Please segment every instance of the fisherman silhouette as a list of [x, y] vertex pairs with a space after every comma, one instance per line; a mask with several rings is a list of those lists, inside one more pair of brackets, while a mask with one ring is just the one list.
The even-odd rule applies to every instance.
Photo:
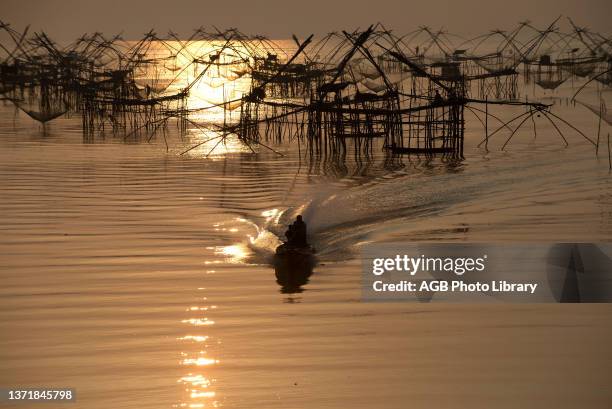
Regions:
[[274, 266], [277, 282], [281, 287], [281, 292], [289, 294], [303, 292], [302, 286], [306, 284], [309, 278], [313, 273], [313, 269], [316, 264], [315, 258], [313, 254], [315, 250], [307, 243], [307, 233], [306, 224], [300, 214], [294, 222], [289, 225], [285, 235], [288, 238], [286, 242], [277, 247], [274, 262]]
[[291, 243], [294, 239], [294, 235], [293, 224], [290, 224], [288, 227], [287, 232], [286, 230], [285, 235], [287, 239], [287, 243]]
[[302, 216], [298, 215], [295, 222], [293, 224], [293, 229], [295, 241], [295, 244], [300, 247], [304, 247], [308, 246], [307, 239], [307, 229], [306, 224], [303, 220]]
[[290, 246], [301, 247], [308, 247], [307, 238], [307, 229], [306, 224], [303, 220], [302, 216], [298, 215], [294, 223], [288, 226], [288, 230], [284, 233], [288, 240], [287, 242]]

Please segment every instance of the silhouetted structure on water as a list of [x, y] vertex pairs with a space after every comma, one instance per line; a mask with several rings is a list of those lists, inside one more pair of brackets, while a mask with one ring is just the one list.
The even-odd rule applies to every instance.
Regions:
[[[389, 154], [443, 155], [454, 158], [463, 158], [466, 108], [483, 124], [486, 148], [492, 135], [504, 129], [511, 131], [505, 147], [517, 130], [536, 114], [552, 122], [564, 120], [551, 112], [551, 105], [521, 100], [516, 82], [522, 66], [526, 83], [532, 81], [545, 90], [554, 90], [570, 78], [589, 78], [610, 87], [611, 39], [572, 24], [569, 32], [560, 32], [558, 19], [541, 31], [525, 21], [509, 32], [497, 30], [454, 47], [446, 32], [423, 27], [403, 36], [397, 36], [379, 23], [363, 31], [332, 33], [315, 42], [312, 35], [302, 42], [294, 37], [296, 49], [292, 52], [261, 36], [248, 36], [235, 29], [207, 31], [200, 27], [185, 41], [171, 32], [162, 37], [151, 31], [140, 40], [130, 42], [100, 34], [86, 35], [62, 48], [43, 33], [20, 32], [0, 21], [0, 30], [8, 40], [1, 47], [4, 55], [0, 61], [0, 91], [4, 100], [11, 102], [31, 118], [44, 124], [64, 115], [81, 115], [84, 135], [88, 138], [106, 129], [125, 138], [143, 134], [150, 139], [159, 132], [166, 141], [165, 127], [174, 122], [182, 135], [191, 127], [210, 136], [187, 151], [208, 142], [216, 142], [206, 156], [233, 134], [254, 152], [255, 145], [275, 151], [266, 141], [278, 142], [288, 140], [305, 146], [311, 155], [327, 154], [331, 157], [343, 157], [349, 139], [360, 154], [370, 155], [373, 140], [380, 138]], [[190, 107], [189, 99], [200, 85], [212, 89], [222, 87], [222, 101], [208, 101], [209, 107]], [[492, 115], [488, 108], [489, 104], [524, 106], [527, 113], [505, 122]], [[217, 109], [222, 119], [203, 120], [200, 113]], [[502, 126], [490, 134], [487, 119], [497, 120]], [[237, 81], [251, 85], [248, 89], [237, 90]], [[514, 130], [508, 125], [517, 119], [523, 119]], [[499, 39], [492, 50], [483, 48]]]

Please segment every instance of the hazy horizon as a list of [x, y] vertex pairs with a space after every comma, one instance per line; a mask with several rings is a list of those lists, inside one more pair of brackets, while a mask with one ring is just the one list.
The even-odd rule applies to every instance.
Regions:
[[[535, 3], [525, 0], [509, 2], [495, 2], [480, 0], [467, 0], [460, 2], [445, 0], [413, 7], [409, 3], [395, 0], [336, 2], [313, 0], [303, 5], [295, 2], [268, 1], [265, 6], [241, 0], [235, 0], [229, 9], [225, 3], [205, 3], [191, 0], [168, 3], [160, 0], [122, 2], [111, 0], [102, 3], [86, 0], [52, 1], [41, 3], [30, 0], [5, 0], [0, 19], [18, 30], [30, 25], [30, 30], [43, 31], [57, 41], [73, 40], [84, 33], [99, 32], [110, 35], [121, 33], [124, 39], [137, 39], [153, 28], [161, 36], [171, 30], [186, 38], [198, 27], [236, 28], [247, 34], [261, 34], [273, 39], [289, 38], [293, 34], [304, 36], [311, 34], [319, 35], [342, 29], [353, 30], [381, 21], [388, 29], [407, 34], [421, 26], [427, 26], [467, 37], [484, 33], [494, 29], [511, 30], [521, 21], [529, 20], [537, 27], [543, 29], [560, 15], [572, 18], [577, 25], [605, 34], [609, 33], [610, 2], [602, 0], [584, 1], [566, 0], [560, 1], [546, 0]], [[558, 24], [569, 27], [568, 19], [562, 18]]]

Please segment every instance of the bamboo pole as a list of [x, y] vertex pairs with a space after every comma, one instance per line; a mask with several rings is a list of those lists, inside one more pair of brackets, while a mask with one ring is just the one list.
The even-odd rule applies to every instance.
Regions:
[[612, 170], [612, 157], [610, 157], [610, 132], [608, 132], [608, 170]]
[[485, 148], [488, 152], [488, 136], [489, 138], [488, 131], [488, 96], [485, 100], [485, 140], [486, 140], [485, 144]]
[[603, 102], [604, 101], [600, 101], [600, 109], [598, 125], [598, 129], [596, 147], [596, 157], [598, 154], [598, 152], [600, 140], [601, 124], [602, 120]]

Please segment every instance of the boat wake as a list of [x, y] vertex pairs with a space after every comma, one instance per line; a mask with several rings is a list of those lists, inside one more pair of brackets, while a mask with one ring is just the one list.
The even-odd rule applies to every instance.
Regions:
[[[303, 196], [296, 198], [284, 209], [274, 209], [263, 213], [263, 220], [250, 221], [255, 232], [250, 238], [248, 245], [254, 256], [255, 262], [270, 263], [277, 246], [281, 244], [287, 227], [300, 213], [307, 224], [309, 241], [317, 251], [317, 258], [322, 262], [333, 262], [358, 258], [361, 247], [367, 243], [398, 241], [439, 240], [450, 237], [433, 233], [450, 231], [455, 238], [460, 227], [469, 232], [471, 220], [482, 220], [483, 214], [488, 213], [494, 218], [499, 211], [506, 217], [515, 212], [520, 215], [521, 203], [541, 200], [544, 193], [542, 186], [559, 185], [574, 189], [567, 177], [561, 182], [559, 173], [551, 171], [563, 160], [563, 156], [517, 161], [511, 154], [498, 158], [495, 173], [484, 163], [474, 167], [406, 173], [377, 178], [353, 187], [331, 184], [305, 189]], [[577, 164], [573, 168], [596, 166], [592, 162]], [[576, 170], [575, 179], [580, 180], [581, 171]], [[513, 191], [525, 192], [519, 198]], [[539, 180], [530, 176], [535, 173], [541, 176]], [[489, 228], [481, 223], [478, 227], [482, 230]], [[489, 233], [493, 235], [501, 233], [497, 230]]]

